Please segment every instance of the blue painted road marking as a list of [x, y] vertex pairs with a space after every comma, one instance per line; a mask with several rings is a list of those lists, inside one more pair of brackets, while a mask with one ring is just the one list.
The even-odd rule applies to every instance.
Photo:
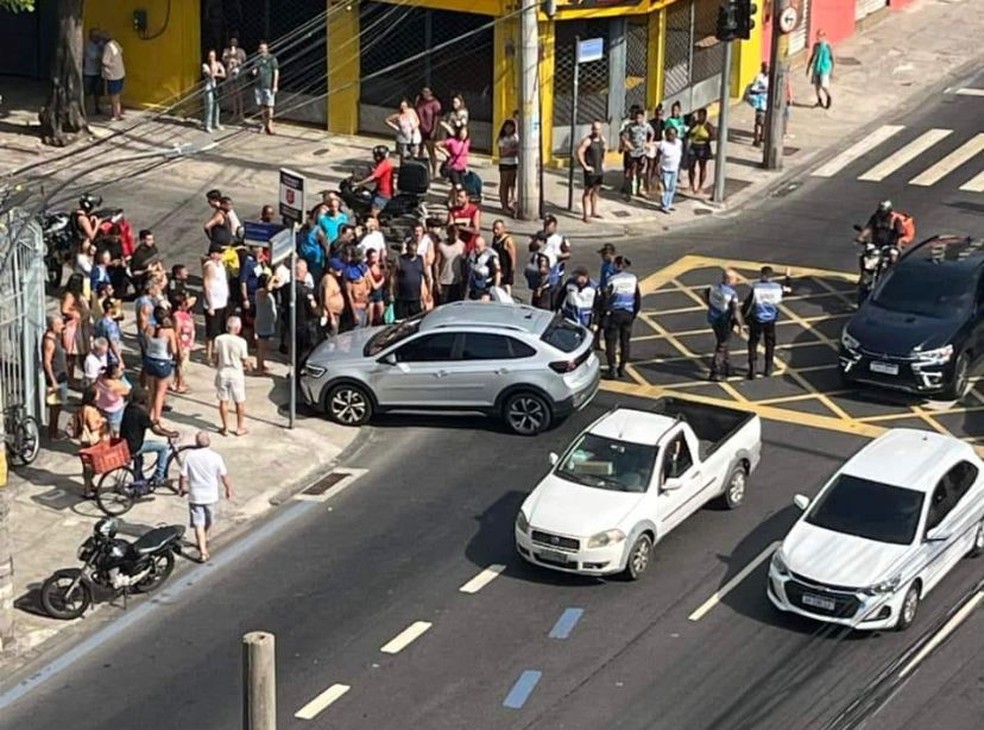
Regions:
[[542, 672], [537, 670], [526, 670], [520, 676], [511, 689], [503, 703], [504, 707], [512, 709], [521, 709], [524, 705], [542, 676]]
[[563, 613], [553, 627], [549, 634], [549, 638], [558, 639], [568, 639], [584, 612], [583, 608], [567, 608]]

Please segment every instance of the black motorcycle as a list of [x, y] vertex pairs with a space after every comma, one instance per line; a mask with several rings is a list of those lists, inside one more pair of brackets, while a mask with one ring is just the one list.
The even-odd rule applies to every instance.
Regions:
[[[868, 298], [878, 282], [895, 262], [897, 262], [901, 254], [901, 250], [898, 245], [894, 244], [879, 245], [862, 235], [855, 239], [855, 243], [861, 246], [862, 250], [859, 254], [858, 307]], [[864, 230], [860, 225], [854, 225], [855, 230], [860, 232]]]
[[133, 542], [117, 537], [118, 523], [114, 518], [103, 518], [96, 523], [92, 534], [79, 548], [78, 557], [83, 563], [81, 568], [59, 569], [45, 581], [41, 589], [41, 603], [47, 613], [57, 619], [74, 619], [82, 616], [92, 603], [111, 600], [121, 595], [126, 599], [130, 593], [149, 593], [159, 588], [174, 570], [175, 554], [181, 554], [181, 541], [185, 528], [179, 524], [152, 529]]
[[43, 213], [40, 218], [45, 246], [44, 263], [45, 261], [47, 283], [53, 288], [58, 289], [61, 284], [64, 265], [70, 265], [75, 241], [74, 227], [71, 214], [63, 212]]

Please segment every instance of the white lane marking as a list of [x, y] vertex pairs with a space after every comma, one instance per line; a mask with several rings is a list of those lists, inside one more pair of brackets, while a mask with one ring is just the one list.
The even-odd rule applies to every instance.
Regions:
[[962, 191], [979, 193], [984, 192], [984, 171], [983, 171], [958, 189]]
[[883, 125], [863, 139], [848, 148], [814, 171], [811, 175], [822, 177], [832, 177], [856, 159], [867, 153], [905, 128], [903, 125]]
[[952, 133], [950, 129], [933, 128], [924, 133], [914, 140], [895, 152], [887, 158], [858, 177], [861, 181], [880, 181], [902, 168], [906, 164]]
[[941, 629], [930, 641], [926, 643], [913, 659], [899, 672], [899, 678], [904, 677], [914, 669], [941, 643], [964, 622], [984, 598], [984, 591], [980, 591], [967, 601], [964, 605]]
[[913, 185], [924, 186], [932, 185], [964, 164], [979, 153], [984, 150], [984, 133], [978, 133], [977, 135], [917, 176], [908, 182]]
[[396, 654], [405, 648], [411, 643], [431, 628], [432, 624], [428, 622], [418, 621], [410, 626], [382, 647], [380, 651], [390, 654]]
[[695, 622], [700, 620], [716, 606], [721, 600], [726, 595], [738, 585], [765, 560], [769, 558], [781, 542], [777, 541], [770, 545], [732, 578], [689, 616], [689, 620]]
[[501, 564], [493, 564], [479, 573], [459, 588], [460, 593], [474, 594], [483, 588], [500, 575], [507, 567]]
[[316, 697], [295, 713], [294, 717], [303, 720], [313, 720], [330, 705], [339, 699], [351, 689], [350, 685], [340, 684], [334, 684]]
[[968, 88], [959, 88], [952, 90], [952, 93], [959, 95], [971, 96], [984, 97], [984, 89]]

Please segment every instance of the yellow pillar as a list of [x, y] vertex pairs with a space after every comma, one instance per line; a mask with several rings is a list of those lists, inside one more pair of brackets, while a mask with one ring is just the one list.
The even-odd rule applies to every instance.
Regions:
[[555, 70], [555, 28], [553, 19], [540, 23], [540, 46], [541, 50], [540, 67], [540, 85], [542, 142], [541, 155], [544, 165], [550, 164], [553, 159], [553, 127], [554, 105], [554, 90], [553, 85]]
[[746, 87], [753, 81], [759, 70], [763, 54], [763, 44], [769, 41], [764, 36], [763, 28], [764, 2], [756, 3], [758, 9], [755, 18], [755, 26], [752, 32], [752, 37], [737, 44], [735, 55], [736, 59], [732, 66], [731, 83], [731, 98], [740, 98], [743, 94]]
[[519, 25], [517, 17], [508, 17], [497, 23], [494, 28], [494, 67], [493, 90], [493, 122], [492, 135], [493, 157], [497, 162], [497, 152], [495, 139], [504, 120], [513, 117], [513, 112], [519, 108], [520, 69], [517, 60], [519, 49]]
[[661, 8], [649, 14], [648, 19], [647, 81], [647, 106], [650, 111], [662, 101], [664, 84], [665, 35], [666, 29], [666, 8]]
[[359, 128], [360, 70], [360, 24], [357, 4], [336, 0], [330, 0], [327, 18], [327, 108], [328, 130], [340, 134], [355, 134]]

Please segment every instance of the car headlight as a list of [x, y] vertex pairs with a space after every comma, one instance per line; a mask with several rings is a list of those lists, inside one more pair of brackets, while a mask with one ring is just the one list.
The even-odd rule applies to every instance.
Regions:
[[899, 586], [901, 582], [901, 576], [897, 575], [892, 578], [862, 589], [861, 592], [866, 595], [880, 595], [894, 592]]
[[621, 530], [616, 529], [612, 529], [596, 534], [589, 538], [587, 545], [588, 548], [600, 548], [615, 544], [625, 540], [626, 536]]
[[771, 563], [772, 569], [778, 574], [784, 576], [789, 575], [790, 572], [786, 563], [784, 555], [782, 553], [782, 548], [780, 547], [773, 552]]
[[954, 353], [954, 349], [952, 345], [948, 345], [933, 350], [921, 351], [915, 351], [911, 354], [923, 364], [943, 365], [950, 361]]
[[306, 375], [316, 379], [322, 377], [326, 372], [326, 368], [308, 363], [301, 369], [301, 375]]
[[852, 351], [857, 350], [860, 346], [860, 342], [848, 333], [846, 326], [841, 335], [841, 343], [844, 348]]
[[527, 533], [529, 529], [529, 524], [528, 520], [526, 516], [522, 510], [520, 510], [517, 515], [515, 524], [516, 530], [523, 533]]

